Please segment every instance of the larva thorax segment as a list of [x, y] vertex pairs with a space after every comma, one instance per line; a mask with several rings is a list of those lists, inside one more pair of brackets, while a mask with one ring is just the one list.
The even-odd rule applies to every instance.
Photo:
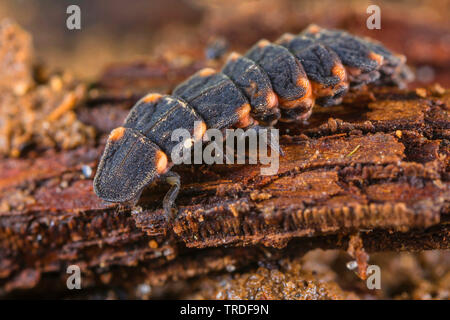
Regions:
[[[170, 157], [173, 149], [177, 146], [178, 142], [171, 140], [171, 135], [173, 130], [179, 128], [184, 128], [196, 139], [201, 139], [206, 128], [206, 125], [202, 117], [191, 107], [184, 101], [176, 97], [168, 95], [163, 96], [154, 94], [148, 98], [144, 97], [133, 107], [126, 119], [123, 126], [127, 128], [132, 128], [140, 132], [154, 143]], [[203, 124], [196, 129], [195, 122]]]
[[[175, 88], [172, 94], [182, 99], [203, 118], [208, 128], [219, 129], [229, 128], [241, 122], [248, 122], [250, 126], [253, 122], [253, 118], [249, 117], [250, 111], [249, 102], [243, 93], [228, 76], [221, 72], [218, 72], [210, 68], [206, 68], [199, 71]], [[241, 110], [249, 110], [245, 113]]]
[[223, 73], [228, 76], [243, 93], [246, 97], [251, 107], [251, 115], [260, 123], [266, 125], [273, 125], [280, 117], [280, 112], [278, 106], [278, 98], [273, 90], [271, 82], [269, 78], [263, 69], [253, 61], [236, 53], [231, 53], [225, 65], [222, 70]]
[[273, 89], [279, 100], [279, 107], [281, 111], [281, 118], [285, 120], [299, 120], [298, 117], [309, 112], [312, 108], [314, 104], [314, 97], [312, 91], [311, 84], [301, 63], [289, 50], [282, 46], [271, 43], [266, 40], [261, 40], [250, 49], [245, 55], [249, 59], [253, 61], [264, 70], [270, 80]]
[[172, 141], [171, 136], [174, 129], [181, 128], [189, 131], [193, 143], [201, 140], [206, 130], [206, 124], [201, 116], [183, 100], [174, 96], [155, 94], [149, 94], [138, 101], [130, 111], [122, 126], [115, 129], [111, 132], [94, 181], [95, 192], [103, 199], [114, 202], [122, 202], [134, 200], [138, 198], [143, 188], [154, 180], [166, 175], [172, 166], [170, 158], [174, 149], [180, 142]]

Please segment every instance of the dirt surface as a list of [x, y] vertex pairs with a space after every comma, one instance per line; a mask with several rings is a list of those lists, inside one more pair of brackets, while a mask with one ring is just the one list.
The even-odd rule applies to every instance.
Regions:
[[[235, 50], [242, 52], [261, 39], [275, 40], [285, 32], [299, 32], [312, 22], [327, 28], [342, 28], [356, 34], [362, 34], [381, 41], [390, 49], [406, 55], [409, 64], [419, 72], [418, 80], [414, 85], [423, 86], [437, 81], [446, 87], [450, 86], [449, 60], [450, 48], [448, 15], [450, 4], [449, 0], [399, 0], [395, 1], [381, 0], [376, 3], [380, 8], [382, 19], [381, 30], [368, 30], [366, 24], [368, 3], [357, 0], [324, 0], [320, 1], [310, 0], [229, 0], [225, 1], [209, 0], [136, 0], [127, 5], [127, 10], [123, 10], [123, 0], [78, 0], [82, 15], [82, 31], [69, 31], [65, 26], [67, 3], [48, 0], [21, 3], [13, 0], [4, 0], [0, 5], [0, 18], [13, 17], [28, 30], [34, 30], [34, 40], [37, 50], [37, 58], [54, 68], [69, 71], [77, 76], [96, 80], [107, 63], [144, 61], [160, 56], [169, 57], [181, 64], [199, 60], [205, 56], [206, 47], [223, 38], [229, 44], [228, 51]], [[44, 6], [48, 15], [40, 14]]]
[[294, 300], [313, 299], [385, 299], [389, 298], [398, 299], [448, 299], [450, 286], [448, 280], [450, 275], [448, 266], [450, 256], [448, 252], [436, 251], [427, 251], [420, 253], [378, 253], [371, 255], [371, 263], [380, 266], [383, 275], [381, 281], [381, 290], [369, 290], [365, 282], [360, 280], [355, 273], [347, 269], [348, 256], [336, 250], [329, 250], [325, 251], [318, 249], [309, 252], [300, 258], [284, 259], [271, 263], [262, 264], [248, 272], [206, 277], [191, 283], [191, 293], [183, 297], [187, 298], [214, 299], [290, 299]]

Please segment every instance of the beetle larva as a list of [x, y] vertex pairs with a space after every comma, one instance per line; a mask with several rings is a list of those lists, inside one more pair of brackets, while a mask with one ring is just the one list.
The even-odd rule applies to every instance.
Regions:
[[[201, 70], [176, 87], [171, 95], [149, 94], [137, 102], [131, 110], [122, 127], [114, 129], [109, 137], [94, 180], [94, 190], [99, 197], [109, 202], [124, 202], [138, 199], [143, 189], [154, 180], [162, 178], [172, 186], [164, 200], [164, 209], [168, 215], [180, 188], [179, 175], [170, 171], [172, 165], [169, 156], [177, 143], [170, 140], [172, 130], [185, 127], [191, 133], [195, 141], [200, 141], [208, 128], [220, 129], [231, 128], [258, 128], [275, 125], [277, 121], [300, 121], [309, 117], [315, 104], [329, 106], [339, 104], [348, 90], [355, 90], [365, 84], [384, 85], [403, 85], [407, 80], [407, 69], [404, 56], [395, 55], [379, 43], [369, 39], [357, 37], [343, 31], [325, 29], [312, 25], [299, 35], [286, 34], [273, 43], [262, 39], [243, 56], [232, 52], [221, 72], [208, 68]], [[194, 127], [194, 122], [202, 124]]]

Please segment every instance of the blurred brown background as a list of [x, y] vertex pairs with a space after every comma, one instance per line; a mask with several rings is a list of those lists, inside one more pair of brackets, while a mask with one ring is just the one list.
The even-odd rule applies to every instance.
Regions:
[[[224, 38], [230, 45], [230, 49], [244, 50], [254, 42], [263, 37], [273, 40], [285, 32], [298, 32], [311, 22], [327, 27], [338, 27], [379, 39], [392, 49], [407, 56], [409, 63], [416, 67], [419, 85], [437, 81], [446, 86], [450, 86], [450, 26], [448, 17], [450, 13], [450, 0], [428, 1], [358, 1], [308, 0], [304, 1], [288, 0], [275, 1], [269, 0], [229, 0], [225, 1], [191, 0], [136, 0], [132, 1], [114, 0], [81, 1], [53, 0], [2, 0], [0, 4], [0, 18], [11, 17], [33, 34], [37, 59], [52, 67], [70, 70], [78, 76], [92, 79], [107, 65], [114, 62], [148, 59], [176, 53], [179, 57], [202, 58], [207, 44], [217, 38]], [[71, 4], [77, 4], [81, 7], [82, 19], [82, 30], [72, 32], [66, 28], [66, 7]], [[367, 6], [375, 3], [381, 7], [381, 30], [370, 30], [366, 29]]]

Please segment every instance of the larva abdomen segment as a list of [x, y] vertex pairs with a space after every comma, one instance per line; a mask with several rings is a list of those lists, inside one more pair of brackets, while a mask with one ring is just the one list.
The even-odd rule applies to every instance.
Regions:
[[241, 127], [246, 127], [252, 124], [253, 120], [250, 116], [250, 106], [247, 100], [243, 94], [237, 87], [232, 80], [222, 73], [209, 68], [205, 68], [192, 76], [175, 88], [172, 94], [185, 100], [204, 120], [208, 128], [221, 129], [231, 127], [237, 124]]
[[280, 112], [278, 106], [278, 98], [273, 90], [271, 82], [269, 78], [263, 69], [253, 61], [236, 53], [232, 53], [229, 57], [225, 65], [222, 70], [223, 73], [229, 77], [244, 94], [248, 100], [252, 108], [252, 116], [259, 122], [266, 125], [270, 125], [276, 122], [280, 117]]
[[276, 42], [291, 51], [303, 66], [313, 89], [313, 93], [316, 98], [316, 104], [323, 106], [328, 106], [337, 104], [341, 101], [341, 97], [348, 91], [349, 85], [347, 79], [347, 74], [345, 69], [336, 53], [328, 47], [324, 45], [315, 42], [311, 39], [301, 36], [295, 36], [291, 34], [285, 34]]

